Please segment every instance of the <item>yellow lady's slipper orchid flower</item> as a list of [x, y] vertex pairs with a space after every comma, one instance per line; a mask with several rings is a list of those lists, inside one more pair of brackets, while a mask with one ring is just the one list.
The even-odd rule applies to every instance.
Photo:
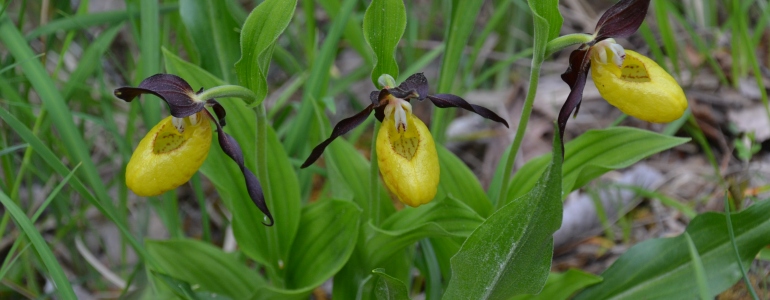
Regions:
[[650, 0], [621, 0], [606, 11], [598, 21], [592, 41], [585, 43], [571, 53], [569, 67], [561, 78], [570, 86], [571, 91], [559, 114], [558, 120], [560, 135], [563, 140], [563, 135], [569, 115], [579, 110], [583, 91], [589, 70], [596, 86], [603, 98], [626, 114], [646, 121], [660, 123], [674, 121], [683, 115], [687, 107], [687, 101], [683, 91], [676, 81], [654, 61], [634, 51], [626, 50], [614, 41], [614, 37], [628, 37], [636, 31], [644, 20]]
[[135, 150], [127, 166], [126, 173], [126, 185], [138, 195], [147, 197], [159, 195], [186, 183], [204, 162], [210, 149], [212, 134], [207, 115], [201, 111], [191, 116], [180, 119], [170, 116], [155, 125], [141, 141]]
[[[254, 174], [245, 166], [243, 154], [236, 140], [224, 132], [226, 111], [215, 99], [198, 99], [202, 89], [196, 93], [185, 80], [177, 76], [168, 74], [156, 74], [142, 81], [138, 87], [121, 87], [114, 91], [115, 96], [125, 101], [129, 102], [142, 94], [154, 94], [167, 103], [172, 114], [153, 127], [137, 146], [127, 166], [126, 175], [126, 185], [139, 196], [156, 196], [186, 183], [201, 166], [209, 153], [212, 137], [211, 123], [215, 125], [219, 143], [222, 149], [241, 168], [250, 198], [269, 220], [265, 225], [270, 226], [275, 222], [266, 204], [260, 183]], [[216, 118], [205, 107], [211, 107], [218, 118]]]
[[430, 202], [436, 195], [440, 174], [438, 158], [434, 141], [428, 129], [423, 122], [411, 113], [411, 106], [407, 101], [394, 98], [387, 105], [384, 119], [377, 135], [376, 148], [379, 168], [386, 186], [397, 196], [400, 201], [410, 206], [415, 207]]
[[634, 51], [626, 50], [624, 59], [620, 67], [613, 63], [602, 62], [598, 55], [592, 55], [591, 59], [593, 67], [591, 73], [593, 81], [603, 98], [626, 114], [649, 122], [660, 123], [671, 122], [682, 116], [687, 107], [687, 100], [682, 89], [673, 77], [652, 60]]
[[379, 168], [386, 186], [401, 202], [414, 207], [430, 202], [436, 195], [440, 174], [437, 152], [432, 136], [423, 122], [413, 115], [410, 101], [414, 99], [421, 100], [428, 99], [439, 108], [458, 107], [471, 111], [491, 120], [502, 123], [507, 127], [507, 122], [491, 111], [481, 106], [470, 104], [460, 97], [449, 94], [429, 95], [427, 79], [421, 72], [408, 77], [399, 87], [385, 87], [381, 90], [370, 93], [371, 104], [359, 113], [336, 124], [330, 137], [315, 147], [301, 167], [306, 168], [312, 164], [320, 157], [324, 150], [334, 139], [358, 126], [375, 110], [375, 116], [382, 124], [377, 136], [376, 147]]

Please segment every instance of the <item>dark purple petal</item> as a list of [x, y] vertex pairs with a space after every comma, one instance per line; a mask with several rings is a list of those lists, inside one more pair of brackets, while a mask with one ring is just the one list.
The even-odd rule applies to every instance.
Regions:
[[390, 92], [386, 89], [383, 89], [379, 91], [374, 91], [370, 94], [370, 98], [372, 101], [375, 113], [375, 118], [381, 122], [384, 120], [385, 115], [384, 110], [388, 103], [386, 100], [391, 96]]
[[424, 100], [428, 96], [429, 86], [427, 79], [423, 73], [416, 73], [409, 77], [397, 87], [388, 89], [391, 94], [398, 98], [404, 99], [415, 98], [419, 100]]
[[353, 116], [342, 120], [335, 125], [330, 137], [315, 147], [307, 159], [302, 165], [301, 168], [305, 168], [313, 164], [321, 155], [325, 149], [333, 140], [358, 126], [368, 117], [372, 110], [374, 105], [373, 104], [366, 107], [365, 109]]
[[589, 47], [581, 47], [570, 54], [570, 65], [567, 71], [562, 75], [562, 79], [570, 86], [571, 91], [567, 99], [561, 109], [558, 117], [559, 133], [563, 145], [563, 136], [566, 126], [570, 116], [574, 109], [576, 115], [582, 100], [583, 91], [586, 83], [588, 71], [590, 70]]
[[638, 30], [646, 16], [650, 0], [621, 0], [606, 11], [599, 20], [595, 29], [597, 36], [595, 41], [600, 41], [607, 38], [624, 38], [629, 36]]
[[226, 112], [224, 108], [220, 103], [213, 99], [210, 99], [205, 102], [212, 106], [217, 117], [219, 123], [222, 127], [226, 126], [226, 120], [225, 122]]
[[477, 105], [471, 104], [462, 98], [458, 96], [450, 94], [437, 94], [435, 95], [428, 95], [427, 98], [436, 106], [442, 108], [455, 107], [459, 107], [475, 113], [483, 117], [503, 124], [507, 127], [509, 127], [508, 123], [502, 118], [490, 110], [484, 107]]
[[[244, 177], [248, 193], [254, 204], [269, 218], [269, 224], [262, 223], [267, 226], [271, 226], [274, 224], [274, 220], [267, 206], [261, 185], [254, 173], [245, 166], [242, 150], [236, 140], [231, 136], [224, 132], [221, 125], [215, 121], [218, 134], [218, 140], [221, 148], [230, 158], [234, 160], [239, 167]], [[212, 119], [214, 119], [210, 112], [206, 111], [206, 112]]]
[[143, 80], [138, 87], [123, 87], [119, 88], [114, 91], [115, 96], [125, 101], [129, 102], [141, 94], [153, 94], [165, 101], [169, 106], [171, 115], [178, 118], [186, 117], [196, 113], [204, 109], [205, 102], [197, 102], [192, 99], [196, 94], [189, 84], [183, 79], [177, 76], [169, 74], [157, 74]]

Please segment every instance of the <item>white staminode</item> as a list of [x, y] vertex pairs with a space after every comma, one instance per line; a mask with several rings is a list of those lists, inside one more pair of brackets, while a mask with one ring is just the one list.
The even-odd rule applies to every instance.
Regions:
[[609, 52], [611, 56], [612, 62], [621, 68], [626, 55], [624, 49], [621, 45], [617, 44], [615, 40], [611, 38], [600, 41], [591, 47], [591, 51], [594, 51], [594, 55], [598, 56], [598, 61], [604, 64], [608, 63], [608, 58], [607, 53]]
[[187, 117], [181, 118], [172, 117], [172, 123], [179, 133], [184, 133], [186, 123], [185, 120], [191, 125], [194, 126], [200, 123], [200, 119], [197, 113]]
[[407, 113], [412, 114], [412, 109], [411, 104], [407, 101], [403, 99], [398, 98], [391, 96], [385, 108], [385, 117], [393, 115], [396, 130], [400, 132], [402, 128], [404, 132], [407, 130]]
[[184, 120], [185, 119], [181, 118], [172, 117], [172, 123], [177, 130], [180, 134], [184, 132]]
[[199, 122], [198, 113], [191, 115], [188, 117], [191, 125], [197, 125]]

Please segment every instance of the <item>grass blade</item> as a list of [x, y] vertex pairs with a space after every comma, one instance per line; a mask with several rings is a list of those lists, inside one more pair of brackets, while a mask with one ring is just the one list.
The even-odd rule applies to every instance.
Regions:
[[11, 215], [16, 223], [29, 238], [47, 269], [62, 299], [77, 299], [71, 285], [66, 276], [61, 266], [57, 261], [51, 250], [35, 227], [33, 223], [26, 215], [4, 192], [0, 191], [0, 202]]

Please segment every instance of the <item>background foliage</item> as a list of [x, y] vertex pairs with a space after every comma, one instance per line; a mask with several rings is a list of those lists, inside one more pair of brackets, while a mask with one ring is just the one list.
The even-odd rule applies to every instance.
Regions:
[[[570, 133], [563, 149], [552, 128], [543, 129], [546, 148], [538, 157], [521, 153], [530, 116], [552, 122], [553, 117], [531, 113], [549, 90], [538, 89], [541, 77], [556, 75], [566, 70], [566, 55], [548, 50], [548, 42], [564, 34], [593, 31], [594, 17], [614, 2], [494, 0], [483, 1], [317, 0], [211, 1], [0, 1], [0, 200], [2, 204], [0, 298], [129, 298], [334, 299], [507, 299], [712, 298], [743, 280], [741, 292], [766, 299], [770, 236], [767, 172], [740, 177], [725, 173], [727, 164], [746, 170], [767, 163], [767, 143], [734, 130], [729, 141], [715, 139], [707, 119], [694, 103], [705, 97], [693, 78], [707, 77], [731, 92], [752, 83], [763, 118], [770, 116], [766, 88], [770, 58], [770, 6], [765, 0], [724, 0], [652, 1], [647, 21], [628, 44], [639, 45], [683, 84], [694, 109], [670, 125], [642, 129], [618, 125], [640, 125], [623, 119]], [[228, 110], [227, 132], [240, 142], [247, 165], [261, 180], [276, 226], [264, 227], [262, 215], [249, 200], [239, 169], [215, 146], [191, 183], [149, 200], [135, 196], [125, 185], [125, 167], [134, 147], [149, 128], [168, 113], [151, 95], [127, 105], [113, 97], [112, 90], [160, 72], [180, 75], [196, 89], [234, 83], [252, 90], [257, 97], [249, 104], [235, 98], [218, 99]], [[483, 104], [506, 118], [512, 130], [488, 122], [468, 137], [451, 134], [453, 126], [463, 127], [464, 114], [413, 101], [416, 114], [432, 127], [441, 169], [438, 193], [432, 203], [413, 209], [393, 200], [380, 179], [372, 140], [380, 125], [373, 118], [330, 145], [319, 162], [306, 169], [298, 168], [311, 149], [331, 133], [332, 124], [366, 106], [383, 73], [399, 81], [416, 72], [427, 72], [432, 93], [471, 94], [479, 90], [497, 91], [516, 86], [510, 97]], [[630, 215], [613, 217], [595, 202], [604, 233], [589, 242], [608, 240], [628, 248], [607, 270], [565, 270], [554, 262], [554, 233], [563, 223], [562, 201], [576, 190], [598, 195], [596, 180], [656, 155], [682, 161], [694, 157], [710, 167], [708, 176], [714, 189], [709, 199], [680, 199], [642, 187], [627, 187], [680, 214], [681, 231], [634, 244], [628, 237]], [[504, 140], [506, 151], [482, 159], [497, 167], [483, 174], [467, 154], [489, 139]]]

